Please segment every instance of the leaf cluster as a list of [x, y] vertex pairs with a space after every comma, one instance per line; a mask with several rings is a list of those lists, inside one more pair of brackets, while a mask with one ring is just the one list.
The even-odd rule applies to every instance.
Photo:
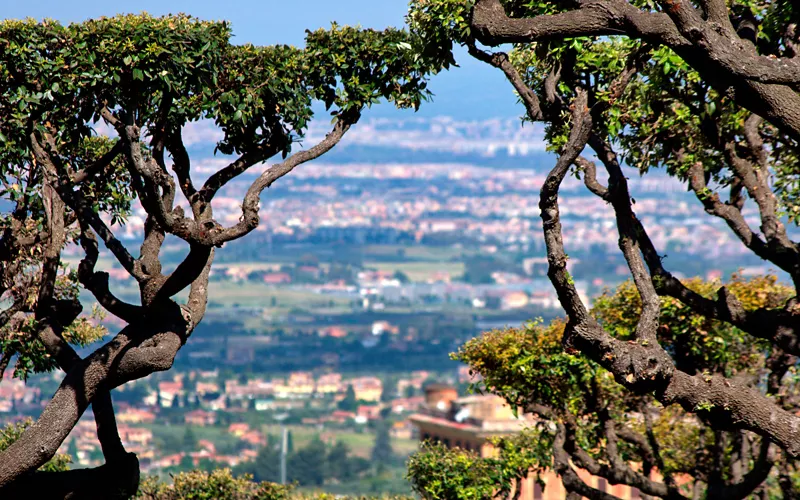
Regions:
[[448, 448], [441, 444], [428, 442], [424, 443], [420, 451], [410, 457], [407, 464], [408, 469], [407, 476], [416, 492], [428, 500], [474, 500], [496, 498], [506, 498], [520, 479], [527, 477], [531, 471], [541, 471], [548, 466], [550, 462], [542, 461], [542, 456], [550, 441], [547, 435], [540, 433], [533, 429], [528, 429], [514, 437], [497, 440], [495, 444], [497, 455], [493, 457], [481, 457], [474, 452], [455, 448]]
[[[255, 482], [250, 475], [234, 476], [230, 469], [218, 469], [210, 472], [198, 471], [178, 473], [172, 476], [172, 483], [165, 483], [153, 476], [146, 477], [140, 484], [139, 490], [134, 498], [138, 500], [332, 500], [337, 499], [368, 500], [368, 497], [348, 497], [336, 496], [323, 493], [315, 494], [298, 492], [293, 485], [282, 485], [266, 482]], [[411, 500], [405, 497], [369, 497], [373, 500], [380, 498], [387, 500]]]
[[143, 500], [278, 500], [290, 500], [292, 487], [263, 482], [253, 482], [250, 476], [234, 477], [229, 469], [219, 469], [211, 472], [195, 471], [176, 474], [172, 478], [172, 485], [161, 482], [155, 477], [149, 477], [142, 481], [137, 494], [135, 498]]
[[[504, 397], [511, 406], [535, 413], [542, 422], [564, 422], [575, 427], [576, 444], [594, 458], [603, 463], [605, 439], [598, 411], [607, 411], [610, 418], [644, 436], [646, 432], [642, 412], [652, 401], [628, 393], [600, 366], [584, 357], [565, 352], [561, 340], [566, 323], [562, 320], [556, 320], [547, 325], [532, 322], [522, 328], [489, 331], [463, 345], [452, 357], [469, 365], [472, 374], [481, 376], [481, 380], [473, 384], [473, 390], [487, 391]], [[766, 361], [770, 351], [770, 343], [758, 340], [726, 323], [705, 318], [675, 299], [662, 297], [659, 340], [681, 369], [708, 375], [745, 376], [759, 382], [767, 374]], [[660, 445], [665, 471], [700, 475], [711, 468], [713, 430], [700, 419], [676, 406], [664, 408], [657, 405], [653, 420], [653, 432]], [[597, 299], [591, 312], [607, 331], [620, 340], [634, 341], [634, 332], [641, 313], [641, 300], [632, 282], [625, 282], [613, 291], [607, 291]], [[774, 276], [747, 278], [735, 274], [726, 286], [747, 310], [781, 307], [792, 294], [789, 288], [779, 283]], [[694, 279], [683, 282], [691, 289], [707, 297], [714, 297], [721, 284]], [[640, 451], [624, 441], [617, 443], [624, 460], [641, 461]], [[541, 465], [552, 459], [553, 450], [544, 444], [540, 452], [532, 452]], [[541, 424], [537, 438], [544, 439], [549, 435], [548, 427]], [[786, 379], [787, 394], [793, 393], [794, 381]], [[532, 449], [543, 444], [533, 442]]]
[[[728, 323], [708, 318], [696, 312], [673, 297], [661, 297], [660, 327], [658, 331], [659, 342], [671, 355], [679, 368], [690, 373], [719, 373], [729, 377], [741, 374], [759, 374], [764, 368], [765, 357], [770, 351], [770, 343], [753, 337]], [[641, 300], [633, 282], [626, 281], [613, 291], [607, 290], [594, 302], [593, 313], [609, 333], [622, 340], [632, 340], [641, 310]], [[749, 279], [735, 274], [725, 286], [742, 304], [745, 310], [781, 308], [793, 294], [790, 288], [778, 282], [775, 276], [756, 277]], [[717, 282], [705, 282], [696, 278], [684, 281], [688, 288], [707, 298], [715, 298], [721, 284]]]
[[473, 385], [473, 389], [480, 391], [485, 387], [506, 399], [512, 407], [524, 407], [533, 403], [559, 408], [567, 408], [577, 412], [583, 397], [583, 388], [599, 375], [599, 366], [583, 358], [565, 353], [560, 341], [565, 325], [564, 321], [558, 320], [544, 326], [532, 322], [520, 329], [493, 330], [467, 342], [451, 357], [468, 365], [473, 374], [480, 374], [483, 380]]
[[[6, 359], [16, 355], [13, 377], [26, 381], [31, 374], [54, 371], [58, 368], [57, 362], [47, 351], [43, 343], [37, 337], [40, 325], [33, 314], [18, 313], [0, 328], [0, 351]], [[63, 329], [62, 336], [69, 344], [84, 347], [100, 340], [108, 334], [108, 329], [101, 323], [107, 314], [95, 303], [90, 314], [81, 315]], [[55, 290], [55, 298], [59, 300], [77, 300], [79, 292], [77, 277], [74, 272], [65, 272], [56, 277]], [[25, 271], [25, 277], [31, 277], [20, 281], [25, 288], [24, 292], [27, 296], [28, 310], [35, 310], [38, 291], [39, 272], [31, 263]]]

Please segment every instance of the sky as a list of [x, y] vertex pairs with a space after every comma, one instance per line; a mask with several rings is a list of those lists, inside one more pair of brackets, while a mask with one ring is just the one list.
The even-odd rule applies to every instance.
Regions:
[[[137, 0], [133, 2], [110, 2], [106, 0], [40, 0], [34, 1], [12, 0], [0, 0], [0, 13], [3, 18], [52, 18], [64, 23], [77, 22], [95, 17], [142, 11], [155, 15], [183, 12], [208, 20], [226, 20], [231, 22], [234, 34], [233, 43], [252, 43], [258, 45], [282, 43], [301, 45], [305, 30], [329, 26], [331, 22], [381, 29], [390, 26], [402, 27], [407, 9], [408, 0], [299, 0], [289, 1], [267, 0]], [[461, 67], [433, 78], [429, 87], [435, 95], [433, 102], [425, 104], [419, 113], [425, 116], [452, 116], [459, 119], [484, 119], [498, 117], [518, 116], [521, 112], [511, 88], [499, 71], [473, 59], [462, 51], [456, 56]], [[394, 116], [399, 112], [384, 104], [373, 109], [370, 116]]]

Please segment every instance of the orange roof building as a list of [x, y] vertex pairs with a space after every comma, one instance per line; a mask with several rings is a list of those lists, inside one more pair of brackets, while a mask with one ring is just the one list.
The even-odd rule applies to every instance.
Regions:
[[[502, 398], [492, 395], [471, 396], [459, 398], [454, 388], [439, 384], [433, 384], [426, 387], [426, 402], [416, 414], [410, 416], [409, 420], [417, 427], [420, 441], [437, 441], [450, 448], [458, 448], [475, 452], [482, 457], [494, 457], [495, 451], [490, 440], [495, 437], [513, 435], [535, 421], [533, 415], [522, 415], [515, 417], [513, 411]], [[540, 476], [546, 485], [544, 489], [537, 483], [534, 475], [525, 478], [520, 486], [519, 500], [563, 500], [567, 493], [559, 477], [553, 472], [548, 472]], [[625, 500], [640, 499], [639, 491], [624, 485], [608, 485], [605, 479], [593, 476], [584, 470], [578, 468], [577, 473], [587, 484]]]

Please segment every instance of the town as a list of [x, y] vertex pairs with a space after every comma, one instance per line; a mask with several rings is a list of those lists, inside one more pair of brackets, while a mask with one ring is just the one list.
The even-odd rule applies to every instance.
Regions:
[[[421, 435], [411, 421], [424, 403], [424, 387], [438, 383], [452, 384], [461, 395], [469, 394], [472, 380], [465, 367], [449, 360], [449, 354], [483, 331], [557, 317], [561, 308], [547, 276], [537, 197], [552, 156], [541, 149], [540, 131], [530, 130], [521, 137], [513, 122], [474, 124], [437, 119], [414, 121], [411, 125], [369, 120], [328, 164], [308, 164], [268, 192], [261, 204], [261, 225], [249, 239], [223, 246], [211, 274], [209, 312], [169, 372], [134, 382], [114, 392], [119, 432], [126, 448], [138, 455], [143, 473], [164, 476], [172, 472], [223, 467], [252, 474], [259, 480], [278, 481], [279, 441], [284, 428], [289, 434], [288, 476], [302, 486], [344, 492], [410, 492], [404, 477], [404, 460], [417, 449]], [[702, 208], [679, 181], [654, 171], [643, 177], [628, 170], [637, 213], [675, 274], [721, 280], [733, 273], [756, 275], [774, 272], [736, 243], [720, 219], [702, 218]], [[619, 252], [613, 212], [574, 176], [565, 181], [564, 228], [576, 288], [585, 302], [626, 280], [629, 272]], [[0, 385], [0, 422], [8, 424], [36, 417], [58, 383], [56, 375], [36, 375], [26, 382], [13, 378], [10, 369]], [[103, 463], [91, 412], [87, 412], [61, 448], [84, 467]], [[98, 268], [109, 273], [111, 287], [118, 296], [135, 303], [139, 293], [129, 274], [101, 252]], [[237, 221], [246, 180], [231, 183], [214, 202], [215, 214], [228, 224]], [[136, 204], [121, 230], [125, 241], [135, 242], [143, 234], [144, 211]], [[175, 265], [186, 253], [185, 245], [168, 240], [163, 249], [165, 265]], [[200, 123], [191, 148], [209, 147], [215, 136]], [[308, 460], [345, 461], [349, 466], [333, 474], [325, 464], [309, 464]], [[76, 267], [80, 249], [66, 248], [66, 265]], [[225, 164], [225, 158], [207, 157], [208, 173]], [[122, 325], [107, 316], [102, 323], [111, 333]], [[449, 162], [430, 163], [437, 153], [448, 156]]]
[[[456, 384], [465, 392], [472, 378], [465, 366], [451, 373], [420, 371], [390, 377], [366, 376], [349, 377], [337, 372], [320, 373], [292, 372], [285, 377], [270, 378], [225, 372], [192, 370], [148, 379], [131, 384], [116, 395], [118, 430], [124, 446], [138, 454], [144, 474], [163, 474], [183, 470], [212, 470], [223, 466], [246, 471], [256, 464], [260, 453], [274, 453], [273, 439], [284, 428], [289, 430], [294, 450], [302, 449], [317, 440], [329, 446], [337, 445], [362, 470], [370, 467], [364, 462], [377, 452], [388, 469], [401, 463], [417, 446], [415, 430], [408, 418], [424, 404], [423, 389], [434, 381], [444, 380]], [[55, 378], [45, 377], [36, 384], [6, 379], [0, 386], [0, 410], [8, 422], [19, 422], [40, 412], [46, 400], [42, 395], [56, 382]], [[78, 466], [96, 466], [103, 461], [91, 411], [78, 424], [60, 451], [69, 454]], [[321, 482], [305, 476], [305, 469], [292, 471], [290, 462], [290, 477], [304, 486], [320, 486]], [[404, 491], [401, 484], [381, 486]], [[356, 470], [351, 473], [337, 480], [356, 478]], [[278, 480], [268, 476], [264, 480]]]

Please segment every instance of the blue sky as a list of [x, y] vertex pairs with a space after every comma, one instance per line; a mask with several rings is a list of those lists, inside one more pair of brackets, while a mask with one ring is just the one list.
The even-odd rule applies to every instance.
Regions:
[[[129, 3], [104, 0], [40, 0], [36, 1], [0, 0], [0, 12], [4, 18], [52, 18], [64, 23], [81, 21], [89, 18], [131, 12], [130, 8], [135, 6], [135, 12], [145, 11], [155, 15], [183, 12], [208, 20], [229, 20], [232, 24], [235, 43], [251, 43], [261, 45], [279, 43], [302, 44], [305, 30], [328, 26], [332, 20], [342, 24], [359, 24], [365, 27], [382, 28], [389, 26], [401, 26], [407, 9], [407, 0], [300, 0], [290, 1], [264, 0], [139, 0]], [[422, 107], [421, 113], [427, 116], [448, 115], [463, 119], [479, 119], [514, 116], [521, 114], [511, 88], [499, 72], [461, 53], [458, 58], [461, 67], [434, 78], [429, 86], [435, 95], [434, 102]], [[394, 114], [394, 110], [387, 106], [378, 106], [371, 114], [384, 116]]]

